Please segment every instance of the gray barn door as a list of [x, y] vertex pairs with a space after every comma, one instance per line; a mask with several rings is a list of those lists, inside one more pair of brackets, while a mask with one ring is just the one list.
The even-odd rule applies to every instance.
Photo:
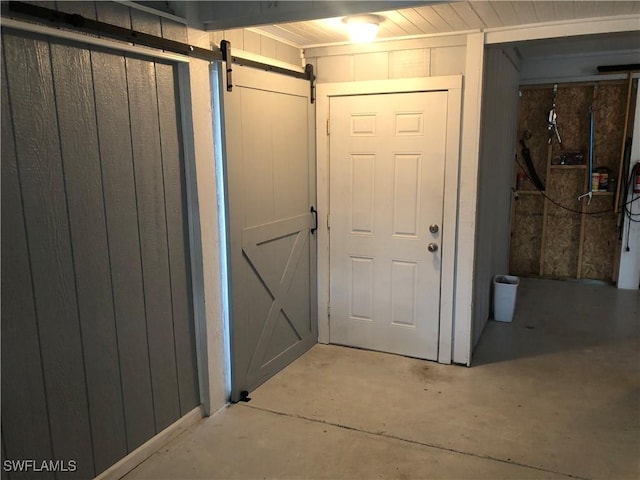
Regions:
[[[56, 474], [56, 478], [92, 478], [199, 405], [191, 292], [184, 179], [174, 65], [18, 33], [2, 29], [2, 438], [4, 459], [20, 459], [76, 461], [75, 472]], [[53, 478], [53, 474], [41, 473], [37, 478]]]
[[313, 116], [312, 105], [309, 100], [309, 82], [243, 67], [234, 67], [233, 90], [224, 94], [227, 191], [228, 205], [230, 285], [230, 312], [232, 339], [232, 401], [238, 401], [241, 391], [251, 391], [299, 356], [317, 341], [316, 274], [316, 237], [311, 232], [314, 220], [309, 208], [315, 203], [315, 176]]

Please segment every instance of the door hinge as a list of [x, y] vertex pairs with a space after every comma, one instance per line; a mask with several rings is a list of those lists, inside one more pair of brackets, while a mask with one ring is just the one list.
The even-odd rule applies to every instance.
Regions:
[[330, 121], [331, 120], [327, 119], [326, 124], [326, 131], [328, 137], [330, 134]]
[[327, 228], [329, 231], [331, 227], [330, 220], [330, 214], [327, 214]]
[[327, 308], [327, 313], [330, 318], [331, 315], [331, 303], [328, 303]]

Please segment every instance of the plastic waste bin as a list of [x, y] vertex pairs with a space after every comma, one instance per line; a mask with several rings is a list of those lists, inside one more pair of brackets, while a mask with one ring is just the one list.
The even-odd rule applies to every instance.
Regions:
[[493, 282], [494, 288], [493, 302], [494, 310], [494, 320], [504, 322], [512, 322], [514, 313], [516, 301], [517, 291], [519, 283], [519, 277], [507, 275], [496, 275]]

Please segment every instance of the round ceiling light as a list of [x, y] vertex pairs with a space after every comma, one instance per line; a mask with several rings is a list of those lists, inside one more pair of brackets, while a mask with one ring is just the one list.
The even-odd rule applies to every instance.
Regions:
[[371, 14], [366, 14], [362, 15], [355, 15], [346, 17], [342, 20], [346, 25], [350, 40], [354, 43], [364, 43], [373, 41], [376, 37], [379, 25], [384, 19], [383, 17]]

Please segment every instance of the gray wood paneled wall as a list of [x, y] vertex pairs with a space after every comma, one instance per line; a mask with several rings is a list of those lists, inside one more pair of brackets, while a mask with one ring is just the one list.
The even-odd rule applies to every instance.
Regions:
[[[51, 474], [39, 473], [38, 478], [92, 478], [199, 405], [183, 161], [175, 65], [2, 29], [2, 206], [2, 459], [76, 460], [76, 472]], [[58, 2], [58, 9], [73, 7], [75, 12], [186, 41], [186, 28], [119, 4], [83, 2]], [[23, 478], [19, 475], [3, 473], [3, 478]]]
[[477, 344], [483, 329], [491, 313], [492, 291], [492, 282], [495, 275], [509, 273], [509, 256], [512, 188], [514, 175], [514, 158], [516, 150], [517, 118], [518, 112], [520, 70], [511, 58], [517, 58], [500, 48], [486, 48], [485, 53], [484, 82], [484, 93], [482, 104], [481, 138], [478, 181], [477, 234], [474, 273], [473, 326], [473, 346]]

